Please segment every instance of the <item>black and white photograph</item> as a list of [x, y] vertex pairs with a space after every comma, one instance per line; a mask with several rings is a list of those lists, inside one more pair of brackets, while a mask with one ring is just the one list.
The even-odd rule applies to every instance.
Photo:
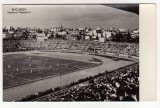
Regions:
[[3, 67], [3, 102], [79, 102], [121, 102], [140, 102], [139, 81], [141, 80], [139, 68], [139, 4], [62, 4], [42, 5], [38, 4], [34, 5], [28, 4], [4, 4], [2, 7], [3, 14], [2, 25]]

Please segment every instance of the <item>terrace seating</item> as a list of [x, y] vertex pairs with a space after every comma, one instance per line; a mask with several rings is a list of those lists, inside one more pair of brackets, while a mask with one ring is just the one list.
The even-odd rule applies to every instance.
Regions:
[[72, 87], [66, 89], [59, 92], [53, 93], [37, 99], [33, 101], [139, 101], [139, 65], [134, 65], [129, 67], [128, 67], [118, 70], [112, 73], [106, 74], [102, 76], [88, 81], [83, 84], [76, 85]]
[[112, 42], [102, 43], [90, 41], [80, 41], [62, 40], [57, 40], [53, 39], [55, 40], [40, 41], [34, 40], [7, 40], [3, 41], [3, 51], [6, 52], [11, 51], [15, 51], [22, 50], [18, 48], [21, 47], [22, 49], [25, 48], [28, 50], [55, 50], [65, 49], [69, 51], [91, 51], [91, 49], [101, 49], [101, 52], [108, 53], [112, 53], [121, 54], [129, 56], [139, 56], [139, 45], [135, 43], [118, 43]]

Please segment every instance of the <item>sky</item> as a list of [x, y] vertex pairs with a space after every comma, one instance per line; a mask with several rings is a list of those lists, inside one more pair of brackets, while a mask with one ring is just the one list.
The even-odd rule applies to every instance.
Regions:
[[[139, 28], [139, 15], [129, 12], [110, 7], [103, 5], [3, 5], [3, 28], [4, 26], [23, 27], [36, 27], [45, 28], [60, 27], [61, 25], [66, 28], [76, 28], [87, 27], [94, 28], [94, 29], [98, 27], [105, 28], [105, 29], [113, 27], [116, 28], [123, 28], [125, 27], [130, 29], [134, 29]], [[30, 13], [22, 14], [19, 13], [15, 14], [7, 13], [12, 11], [12, 8], [25, 8], [27, 12], [31, 12]]]

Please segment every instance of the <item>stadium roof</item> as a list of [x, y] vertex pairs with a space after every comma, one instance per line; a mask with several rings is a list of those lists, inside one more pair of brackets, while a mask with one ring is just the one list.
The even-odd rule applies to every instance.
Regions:
[[105, 6], [108, 6], [119, 9], [123, 10], [134, 13], [139, 15], [139, 4], [108, 4]]

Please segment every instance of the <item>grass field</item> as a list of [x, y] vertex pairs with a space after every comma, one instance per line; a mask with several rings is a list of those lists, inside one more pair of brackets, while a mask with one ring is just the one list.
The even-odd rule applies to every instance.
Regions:
[[33, 55], [21, 54], [11, 54], [9, 55], [4, 55], [3, 58], [3, 88], [13, 87], [14, 86], [34, 81], [52, 76], [56, 76], [58, 75], [67, 73], [82, 69], [89, 67], [95, 66], [97, 65], [96, 63], [92, 63], [80, 61], [65, 59], [57, 58], [45, 57]]

